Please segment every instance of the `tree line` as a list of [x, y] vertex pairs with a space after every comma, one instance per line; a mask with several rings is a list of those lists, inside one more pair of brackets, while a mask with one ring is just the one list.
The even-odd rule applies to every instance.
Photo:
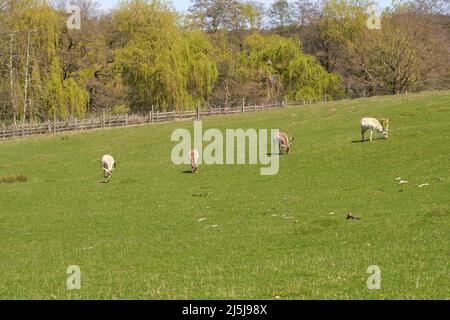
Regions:
[[[228, 107], [245, 103], [271, 103], [283, 100], [298, 101], [319, 101], [366, 95], [393, 94], [424, 90], [450, 88], [450, 15], [448, 0], [416, 0], [394, 1], [392, 6], [380, 12], [381, 28], [368, 28], [370, 0], [278, 0], [266, 8], [262, 2], [251, 0], [193, 0], [187, 13], [176, 12], [170, 2], [162, 0], [122, 0], [115, 9], [107, 13], [100, 12], [98, 4], [93, 0], [0, 0], [0, 122], [35, 122], [50, 119], [66, 119], [104, 112], [112, 114], [145, 110], [187, 110], [199, 107]], [[81, 26], [78, 30], [69, 28], [67, 7], [72, 4], [80, 8]]]

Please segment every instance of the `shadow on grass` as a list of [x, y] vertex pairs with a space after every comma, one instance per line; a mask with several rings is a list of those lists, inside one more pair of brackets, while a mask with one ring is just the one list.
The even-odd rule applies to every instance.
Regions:
[[[363, 141], [359, 140], [355, 140], [351, 142], [352, 144], [363, 143], [368, 143], [366, 142], [370, 143], [371, 142], [370, 139], [367, 139]], [[377, 141], [383, 141], [388, 139], [380, 138], [374, 138], [372, 142]]]
[[182, 173], [184, 174], [192, 174], [194, 173], [190, 170], [187, 170]]
[[265, 155], [269, 157], [274, 156], [285, 156], [289, 154], [286, 153], [268, 153]]

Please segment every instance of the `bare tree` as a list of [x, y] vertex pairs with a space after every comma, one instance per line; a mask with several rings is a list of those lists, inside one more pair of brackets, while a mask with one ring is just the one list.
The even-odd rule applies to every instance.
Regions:
[[396, 12], [383, 18], [383, 29], [375, 32], [369, 31], [365, 33], [363, 37], [354, 43], [351, 48], [355, 70], [359, 70], [359, 77], [363, 83], [367, 84], [374, 88], [385, 89], [395, 94], [404, 93], [418, 87], [429, 79], [435, 76], [441, 79], [444, 75], [440, 66], [444, 59], [448, 61], [448, 50], [445, 54], [442, 50], [447, 50], [441, 46], [436, 29], [419, 16], [415, 16], [413, 12]]
[[271, 6], [268, 11], [268, 16], [270, 20], [271, 25], [276, 28], [282, 33], [284, 32], [286, 27], [292, 23], [293, 17], [293, 12], [292, 7], [290, 2], [286, 0], [276, 0]]
[[309, 0], [297, 0], [293, 3], [296, 21], [299, 25], [299, 26], [303, 27], [311, 23], [313, 19], [317, 17], [319, 14], [320, 7], [319, 9], [317, 1]]

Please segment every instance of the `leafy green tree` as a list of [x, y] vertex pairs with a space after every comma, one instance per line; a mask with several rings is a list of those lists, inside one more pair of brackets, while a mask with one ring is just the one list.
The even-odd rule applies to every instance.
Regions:
[[247, 40], [247, 50], [244, 57], [256, 77], [266, 84], [267, 92], [268, 96], [275, 94], [280, 98], [287, 96], [288, 98], [300, 101], [305, 100], [321, 100], [326, 96], [331, 99], [339, 97], [342, 93], [341, 84], [341, 80], [338, 75], [327, 72], [314, 57], [305, 54], [301, 51], [299, 41], [297, 40], [274, 35], [270, 36], [252, 35]]
[[294, 10], [291, 4], [288, 0], [277, 0], [273, 2], [268, 11], [268, 16], [270, 19], [271, 25], [282, 33], [285, 31], [286, 27], [292, 23], [293, 19], [293, 14]]
[[68, 110], [64, 107], [66, 107], [66, 93], [64, 89], [60, 61], [56, 57], [52, 59], [49, 72], [45, 84], [45, 89], [48, 118], [66, 118], [68, 115]]
[[246, 1], [240, 4], [240, 9], [243, 21], [247, 25], [249, 29], [253, 31], [262, 29], [265, 11], [264, 4], [260, 2], [256, 1]]
[[120, 72], [125, 83], [134, 89], [136, 95], [133, 101], [133, 108], [148, 108], [153, 104], [164, 110], [170, 109], [193, 108], [199, 103], [204, 103], [213, 86], [217, 76], [217, 72], [214, 62], [209, 56], [209, 44], [204, 34], [196, 33], [183, 33], [176, 25], [176, 15], [165, 3], [158, 1], [124, 1], [121, 8], [117, 12], [115, 18], [117, 24], [118, 32], [122, 34], [121, 38], [129, 40], [124, 46], [115, 50], [115, 69]]
[[357, 39], [366, 28], [367, 16], [366, 12], [370, 2], [363, 0], [325, 0], [323, 10], [322, 16], [317, 25], [318, 30], [317, 39], [313, 40], [317, 43], [318, 50], [316, 54], [318, 58], [328, 71], [332, 72], [337, 70], [341, 61], [345, 62], [348, 58], [347, 51], [347, 45]]

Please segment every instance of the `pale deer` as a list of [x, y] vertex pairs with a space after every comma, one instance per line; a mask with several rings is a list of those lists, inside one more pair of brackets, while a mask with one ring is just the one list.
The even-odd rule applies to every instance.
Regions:
[[370, 141], [373, 141], [373, 131], [375, 131], [379, 133], [386, 139], [388, 138], [389, 134], [389, 119], [381, 119], [379, 120], [375, 118], [371, 118], [365, 117], [367, 118], [363, 118], [360, 122], [361, 130], [361, 134], [362, 138], [361, 142], [365, 142], [365, 132], [370, 129]]

